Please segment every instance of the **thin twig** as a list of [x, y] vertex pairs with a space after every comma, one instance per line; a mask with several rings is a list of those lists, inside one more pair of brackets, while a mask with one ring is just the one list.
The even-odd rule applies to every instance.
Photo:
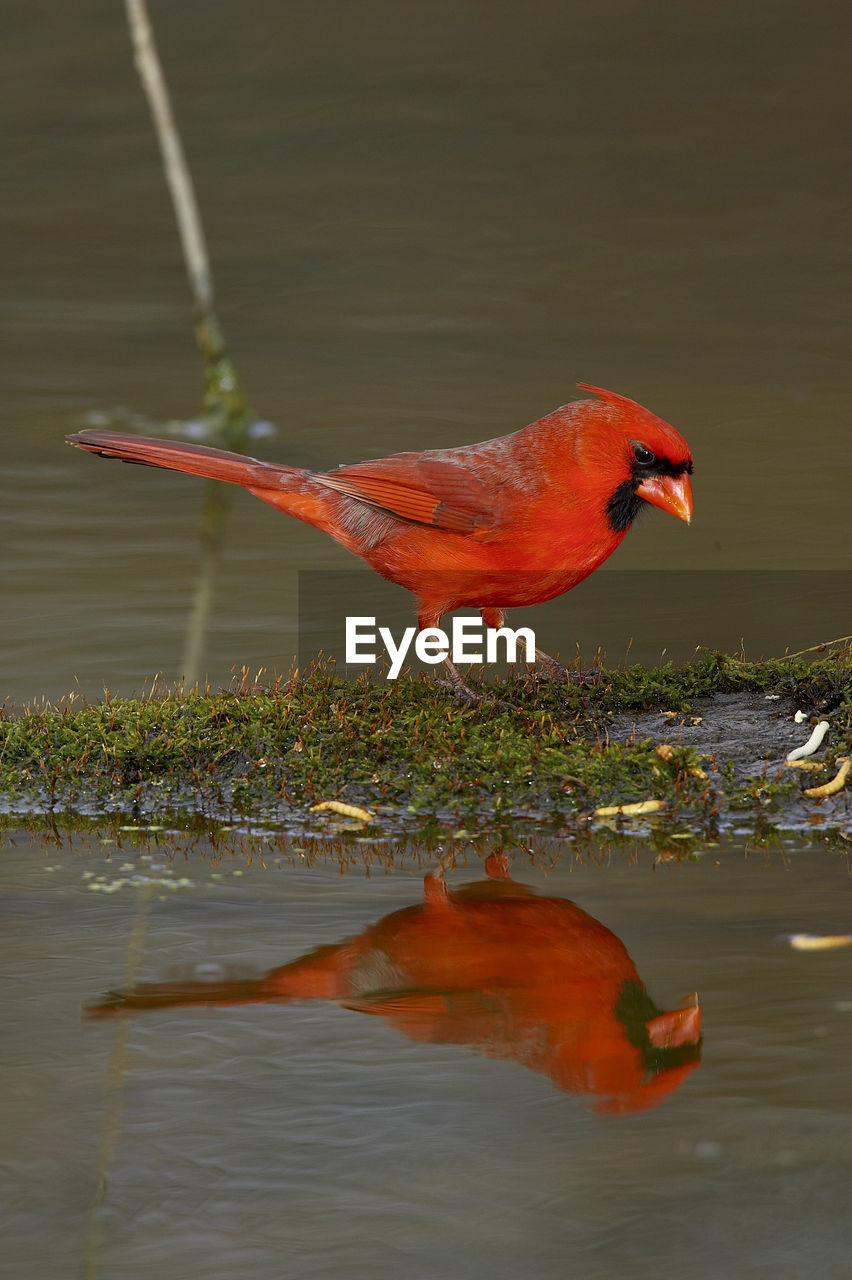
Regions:
[[[821, 652], [834, 646], [852, 644], [852, 634], [821, 642], [795, 652], [764, 659], [767, 664], [780, 664], [810, 653]], [[748, 664], [744, 656], [740, 658], [729, 656], [727, 660], [741, 666]], [[708, 646], [697, 645], [694, 653], [713, 652]]]
[[125, 0], [126, 13], [133, 43], [135, 64], [144, 88], [152, 116], [175, 212], [189, 281], [200, 316], [208, 318], [213, 310], [213, 285], [206, 242], [194, 188], [172, 109], [168, 88], [162, 69], [145, 0]]
[[779, 657], [767, 660], [773, 662], [784, 662], [800, 656], [813, 652], [821, 651], [825, 649], [836, 645], [852, 643], [852, 635], [848, 635], [819, 643], [802, 650], [789, 654], [785, 654]]
[[[88, 1209], [81, 1267], [81, 1280], [93, 1280], [98, 1273], [104, 1233], [103, 1208], [107, 1193], [108, 1177], [115, 1158], [123, 1109], [128, 1068], [130, 1020], [122, 1017], [116, 1026], [105, 1080], [103, 1128], [96, 1163], [94, 1192]], [[130, 989], [136, 982], [143, 955], [153, 892], [153, 883], [145, 883], [137, 891], [133, 921], [128, 938], [126, 955], [125, 988]]]
[[[250, 414], [244, 398], [238, 374], [227, 351], [224, 336], [214, 310], [214, 292], [208, 252], [195, 191], [171, 104], [170, 96], [154, 38], [145, 0], [124, 0], [133, 45], [135, 62], [150, 109], [178, 226], [186, 270], [197, 311], [196, 336], [204, 367], [205, 386], [203, 413], [217, 444], [241, 453], [245, 448]], [[213, 598], [213, 589], [222, 547], [229, 494], [221, 483], [211, 481], [206, 488], [202, 514], [202, 559], [187, 631], [182, 663], [183, 678], [190, 686], [198, 682], [202, 673], [203, 649]]]

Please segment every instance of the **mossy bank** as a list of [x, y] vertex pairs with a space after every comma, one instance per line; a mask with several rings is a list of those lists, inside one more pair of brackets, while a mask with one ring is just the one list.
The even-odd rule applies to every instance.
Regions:
[[[551, 824], [596, 821], [595, 809], [654, 798], [665, 803], [657, 820], [702, 829], [745, 825], [768, 816], [781, 828], [817, 821], [844, 831], [849, 824], [849, 789], [821, 802], [804, 797], [804, 789], [833, 776], [835, 761], [852, 747], [852, 651], [844, 650], [756, 664], [709, 652], [687, 666], [601, 671], [594, 682], [574, 687], [521, 676], [488, 687], [499, 701], [466, 706], [427, 678], [389, 682], [373, 677], [350, 682], [321, 667], [270, 686], [240, 684], [227, 692], [155, 693], [143, 699], [106, 698], [90, 705], [71, 698], [55, 706], [3, 710], [0, 720], [0, 807], [7, 825], [48, 813], [59, 823], [76, 815], [120, 813], [146, 819], [181, 814], [224, 820], [239, 815], [285, 824], [323, 824], [329, 817], [310, 812], [318, 801], [334, 799], [365, 807], [384, 825], [403, 829], [430, 820], [474, 820], [480, 830], [517, 819]], [[792, 720], [795, 709], [831, 725], [819, 758], [825, 771], [805, 773], [783, 767], [786, 753], [808, 737], [809, 725]]]

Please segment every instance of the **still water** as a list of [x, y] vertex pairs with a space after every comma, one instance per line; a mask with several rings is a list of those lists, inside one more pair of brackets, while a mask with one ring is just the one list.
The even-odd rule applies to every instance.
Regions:
[[[612, 387], [645, 403], [684, 431], [696, 455], [696, 518], [690, 529], [653, 511], [610, 562], [615, 569], [685, 571], [678, 593], [587, 586], [533, 620], [564, 655], [603, 646], [614, 659], [688, 653], [697, 642], [775, 654], [848, 632], [848, 577], [813, 586], [813, 570], [848, 570], [850, 464], [848, 366], [848, 5], [672, 5], [611, 0], [591, 6], [540, 0], [519, 9], [472, 0], [419, 7], [378, 0], [291, 5], [255, 0], [249, 5], [151, 5], [207, 226], [222, 318], [253, 405], [277, 430], [254, 444], [263, 457], [321, 468], [401, 449], [456, 445], [513, 430], [574, 397], [577, 380]], [[140, 689], [150, 675], [178, 676], [188, 601], [196, 578], [200, 483], [106, 462], [68, 450], [62, 436], [100, 413], [154, 433], [197, 412], [199, 379], [184, 270], [145, 105], [131, 65], [121, 5], [100, 0], [78, 7], [43, 0], [14, 7], [4, 27], [3, 132], [8, 179], [2, 215], [7, 270], [0, 307], [3, 398], [0, 407], [0, 698]], [[326, 538], [236, 494], [205, 663], [214, 682], [243, 665], [286, 671], [297, 648], [298, 574], [358, 567]], [[340, 615], [333, 596], [320, 597], [310, 623], [320, 640]], [[797, 571], [783, 585], [759, 575]]]
[[[560, 847], [549, 869], [512, 851], [514, 880], [585, 913], [543, 986], [487, 970], [488, 984], [418, 986], [377, 1002], [375, 984], [356, 997], [186, 1006], [186, 982], [256, 985], [321, 946], [334, 949], [421, 901], [430, 858], [385, 848], [368, 878], [358, 852], [343, 877], [334, 861], [189, 850], [117, 848], [108, 834], [45, 846], [19, 834], [3, 843], [0, 1269], [11, 1277], [395, 1277], [838, 1277], [849, 1275], [851, 952], [794, 953], [777, 939], [792, 932], [849, 933], [849, 869], [841, 856], [805, 839], [748, 852], [736, 840], [683, 865], [652, 866], [648, 855], [585, 864]], [[318, 469], [402, 449], [456, 445], [513, 430], [572, 398], [577, 380], [612, 387], [643, 402], [682, 429], [696, 453], [696, 518], [690, 529], [655, 512], [631, 533], [611, 565], [550, 614], [512, 620], [555, 630], [546, 648], [652, 659], [705, 642], [775, 654], [849, 632], [848, 7], [829, 1], [728, 5], [493, 3], [216, 3], [151, 7], [210, 238], [221, 318], [263, 430], [255, 453]], [[186, 478], [104, 463], [65, 448], [64, 433], [103, 420], [153, 433], [175, 430], [198, 411], [199, 377], [182, 264], [145, 106], [132, 69], [120, 4], [32, 0], [4, 14], [2, 98], [4, 284], [0, 301], [0, 701], [140, 689], [156, 673], [176, 679], [198, 559], [199, 485]], [[235, 496], [205, 659], [214, 683], [240, 667], [286, 670], [299, 647], [298, 596], [308, 594], [302, 634], [320, 645], [360, 586], [345, 552], [240, 493]], [[687, 1031], [654, 1108], [629, 1107], [648, 1088], [610, 989], [583, 1004], [571, 981], [594, 937], [620, 988], [630, 967], [655, 1003], [629, 1025], [643, 1042]], [[135, 983], [156, 984], [172, 1005], [84, 1019], [81, 1009]], [[546, 1050], [562, 1000], [584, 1016], [558, 1071]], [[447, 870], [451, 892], [484, 880], [480, 858]], [[665, 1024], [696, 991], [704, 1042], [694, 1045], [690, 1011]], [[455, 991], [448, 1025], [436, 996]]]
[[[2, 1238], [9, 1276], [234, 1277], [548, 1277], [840, 1277], [848, 1274], [848, 1207], [852, 1193], [849, 1062], [852, 1045], [852, 951], [794, 952], [782, 939], [791, 933], [848, 931], [850, 883], [848, 860], [823, 846], [791, 843], [750, 850], [737, 841], [703, 849], [698, 860], [658, 866], [642, 848], [584, 860], [566, 842], [550, 841], [533, 858], [516, 846], [490, 881], [474, 853], [446, 870], [447, 896], [424, 901], [424, 873], [436, 869], [435, 855], [391, 843], [348, 847], [342, 866], [301, 839], [216, 852], [208, 845], [76, 837], [44, 845], [17, 834], [4, 842], [3, 1157]], [[686, 1015], [667, 1029], [680, 1048], [642, 1058], [628, 1014], [615, 1017], [613, 992], [626, 980], [651, 998], [641, 1017], [670, 1016], [687, 998]], [[120, 1002], [114, 991], [129, 991], [123, 1016], [102, 1011]], [[421, 946], [431, 945], [431, 976], [416, 960]], [[703, 1040], [693, 1019], [692, 992], [700, 998]], [[507, 923], [520, 904], [534, 915]]]

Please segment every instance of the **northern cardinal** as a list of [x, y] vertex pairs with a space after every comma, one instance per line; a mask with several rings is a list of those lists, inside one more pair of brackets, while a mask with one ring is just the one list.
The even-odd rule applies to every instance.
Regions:
[[426, 875], [424, 902], [390, 914], [358, 935], [337, 945], [329, 945], [255, 978], [142, 983], [85, 1008], [93, 1016], [168, 1008], [324, 999], [355, 1011], [381, 1017], [402, 1034], [418, 1042], [465, 1045], [487, 1057], [514, 1060], [549, 1077], [559, 1089], [592, 1101], [596, 1111], [627, 1113], [651, 1108], [678, 1087], [701, 1059], [701, 1014], [696, 994], [677, 1010], [662, 1012], [650, 998], [623, 943], [611, 931], [568, 899], [537, 896], [532, 889], [509, 879], [506, 854], [494, 854], [485, 863], [490, 879], [449, 891], [440, 873]]
[[[100, 455], [239, 484], [268, 504], [331, 535], [384, 577], [410, 590], [417, 598], [419, 629], [438, 627], [443, 615], [462, 606], [478, 609], [487, 627], [502, 627], [505, 609], [548, 601], [577, 585], [614, 552], [644, 504], [652, 504], [689, 522], [692, 514], [692, 454], [680, 432], [635, 402], [605, 389], [577, 384], [598, 398], [573, 402], [510, 435], [458, 448], [401, 453], [320, 473], [262, 461], [207, 447], [101, 430], [85, 430], [68, 438], [71, 444]], [[445, 659], [456, 690], [470, 692], [449, 658]], [[535, 651], [547, 669], [562, 671], [551, 658]]]

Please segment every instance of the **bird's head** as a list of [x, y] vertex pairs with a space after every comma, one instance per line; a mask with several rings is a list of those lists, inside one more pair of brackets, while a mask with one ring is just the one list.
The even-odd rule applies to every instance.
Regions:
[[610, 391], [586, 384], [577, 384], [582, 389], [590, 392], [600, 400], [589, 423], [591, 430], [587, 438], [594, 465], [612, 486], [607, 496], [606, 509], [608, 523], [615, 532], [624, 533], [647, 502], [690, 523], [693, 504], [690, 476], [694, 467], [689, 445], [676, 429], [634, 401]]

